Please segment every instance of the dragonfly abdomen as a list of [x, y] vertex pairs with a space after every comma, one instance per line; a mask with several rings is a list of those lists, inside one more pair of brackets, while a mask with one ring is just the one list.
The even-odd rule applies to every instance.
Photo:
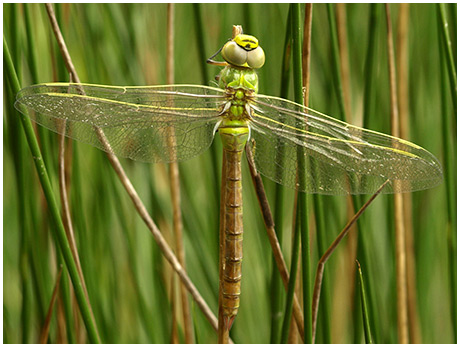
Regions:
[[222, 300], [223, 314], [227, 318], [229, 322], [232, 322], [238, 311], [240, 298], [241, 288], [243, 249], [243, 212], [241, 162], [242, 153], [249, 135], [249, 129], [246, 127], [226, 127], [218, 129], [221, 135], [224, 150], [225, 184], [224, 191], [225, 195], [224, 212], [225, 237], [224, 248], [225, 260], [223, 266]]

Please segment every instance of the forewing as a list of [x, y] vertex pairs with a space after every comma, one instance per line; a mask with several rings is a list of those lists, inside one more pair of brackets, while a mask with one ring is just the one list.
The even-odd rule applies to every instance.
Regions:
[[205, 86], [177, 85], [146, 87], [123, 87], [57, 83], [31, 86], [21, 90], [17, 95], [16, 108], [44, 127], [79, 141], [87, 143], [118, 156], [145, 162], [169, 162], [185, 160], [197, 155], [209, 147], [212, 142], [216, 125], [219, 120], [219, 108], [224, 101], [222, 90]]
[[[417, 145], [391, 136], [353, 126], [297, 104], [280, 98], [258, 95], [252, 104], [254, 111], [251, 123], [251, 136], [254, 140], [252, 148], [258, 170], [264, 175], [276, 182], [304, 192], [327, 194], [353, 194], [374, 193], [386, 180], [390, 180], [384, 189], [386, 193], [415, 191], [432, 187], [440, 183], [442, 179], [442, 170], [438, 161], [432, 154]], [[299, 156], [305, 158], [304, 174], [299, 176], [302, 180], [298, 181]]]

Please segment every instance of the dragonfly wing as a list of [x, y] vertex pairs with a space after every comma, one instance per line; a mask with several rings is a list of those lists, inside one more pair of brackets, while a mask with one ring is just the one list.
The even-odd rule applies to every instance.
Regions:
[[215, 127], [219, 120], [219, 108], [224, 100], [222, 90], [204, 86], [178, 85], [147, 87], [123, 87], [77, 84], [56, 83], [31, 86], [19, 91], [15, 105], [17, 109], [27, 115], [39, 124], [53, 131], [94, 146], [118, 156], [146, 162], [169, 162], [185, 160], [197, 155], [209, 147], [213, 140]]
[[[276, 182], [304, 192], [327, 194], [353, 194], [374, 193], [380, 185], [389, 180], [384, 190], [387, 193], [415, 191], [432, 187], [440, 183], [442, 179], [442, 169], [437, 159], [430, 153], [424, 149], [407, 141], [380, 133], [350, 125], [295, 103], [280, 98], [258, 95], [251, 105], [254, 111], [251, 122], [251, 135], [254, 140], [253, 151], [258, 170], [264, 175]], [[305, 169], [302, 181], [298, 182], [299, 156], [305, 157]]]

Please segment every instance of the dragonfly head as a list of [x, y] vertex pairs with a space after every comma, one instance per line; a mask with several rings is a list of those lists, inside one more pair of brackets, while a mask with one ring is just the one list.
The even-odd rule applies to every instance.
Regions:
[[264, 64], [265, 60], [265, 55], [263, 49], [259, 45], [257, 38], [251, 35], [239, 34], [232, 40], [228, 42], [222, 47], [221, 54], [225, 61], [234, 66], [255, 69], [261, 68]]

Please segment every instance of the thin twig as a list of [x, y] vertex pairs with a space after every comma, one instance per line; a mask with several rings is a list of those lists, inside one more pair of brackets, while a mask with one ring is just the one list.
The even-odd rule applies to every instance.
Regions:
[[[394, 199], [395, 221], [395, 235], [397, 291], [397, 309], [398, 343], [409, 343], [408, 324], [407, 297], [407, 278], [406, 257], [405, 234], [403, 212], [403, 199], [401, 193], [394, 193]], [[386, 4], [387, 40], [390, 88], [391, 124], [391, 132], [393, 136], [400, 137], [400, 131], [396, 81], [396, 71], [394, 57], [394, 49], [392, 28], [389, 4]], [[399, 182], [395, 180], [395, 191], [398, 191]]]
[[313, 297], [312, 304], [312, 342], [315, 342], [318, 309], [321, 291], [322, 282], [325, 264], [337, 247], [342, 239], [347, 235], [351, 227], [361, 215], [370, 204], [378, 195], [389, 181], [390, 180], [386, 180], [378, 189], [372, 196], [361, 208], [347, 224], [345, 227], [333, 242], [320, 259], [318, 263], [315, 280]]
[[51, 3], [47, 3], [45, 4], [50, 21], [51, 26], [56, 37], [56, 40], [62, 55], [67, 69], [72, 75], [71, 77], [73, 81], [77, 83], [81, 83], [68, 51], [63, 37], [56, 19], [55, 13]]
[[49, 331], [54, 305], [56, 301], [58, 293], [61, 278], [62, 272], [62, 265], [60, 265], [59, 271], [56, 278], [56, 282], [55, 285], [50, 302], [48, 310], [44, 324], [40, 334], [39, 341], [40, 344], [44, 344], [46, 343], [48, 339]]
[[[181, 280], [189, 291], [195, 301], [215, 330], [217, 330], [217, 319], [214, 315], [205, 301], [188, 276], [154, 222], [138, 195], [131, 182], [124, 171], [117, 157], [109, 152], [105, 152], [115, 172], [118, 176], [122, 184], [126, 190], [141, 218], [143, 219], [153, 236], [155, 241], [158, 245], [164, 256], [178, 274]], [[60, 30], [55, 19], [51, 21], [53, 29], [67, 67], [72, 75], [75, 81], [79, 81], [79, 79], [68, 52]], [[110, 150], [110, 146], [105, 138], [104, 134], [100, 128], [96, 128], [97, 134], [103, 145], [106, 146], [106, 150]]]
[[[275, 230], [275, 227], [272, 214], [264, 188], [262, 179], [256, 168], [250, 146], [246, 146], [246, 155], [253, 183], [263, 217], [269, 241], [272, 248], [273, 255], [285, 288], [287, 291], [289, 282], [289, 274]], [[294, 318], [303, 341], [304, 339], [304, 319], [300, 305], [297, 296], [294, 296], [293, 310]]]

